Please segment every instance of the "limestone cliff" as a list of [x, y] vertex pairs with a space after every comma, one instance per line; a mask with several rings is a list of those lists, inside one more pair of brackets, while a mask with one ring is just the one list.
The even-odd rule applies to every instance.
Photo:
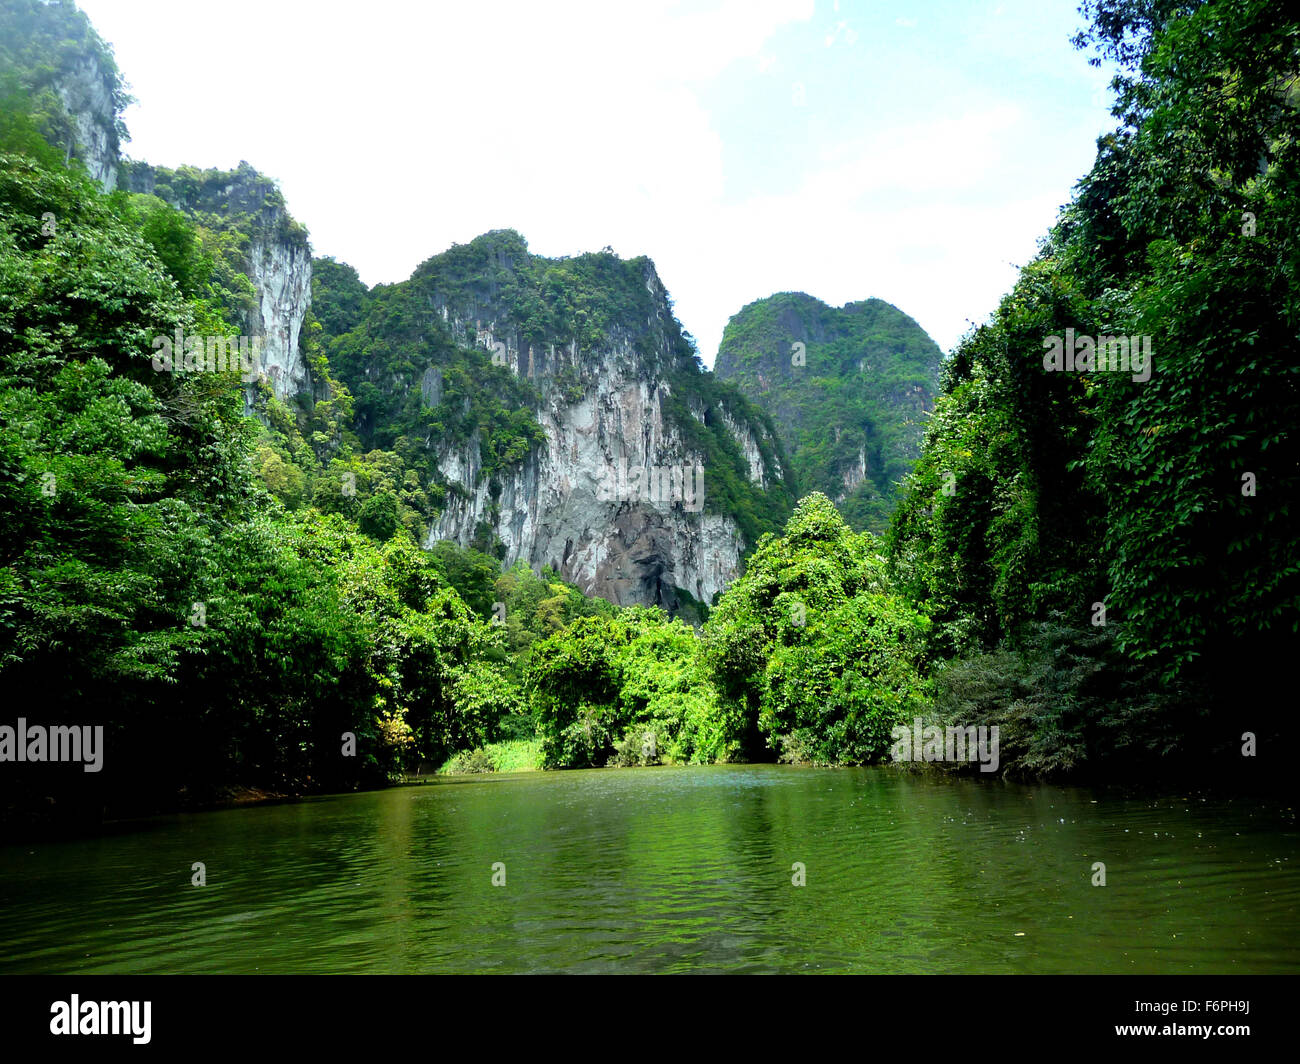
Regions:
[[119, 142], [112, 81], [94, 57], [89, 55], [56, 75], [53, 86], [70, 121], [70, 137], [65, 147], [69, 156], [80, 160], [91, 177], [108, 193], [116, 189], [119, 158]]
[[[358, 397], [363, 429], [383, 444], [385, 424], [425, 425], [434, 479], [446, 488], [444, 505], [427, 538], [492, 545], [507, 565], [521, 559], [536, 568], [548, 565], [587, 592], [621, 604], [657, 604], [672, 610], [693, 599], [708, 603], [740, 573], [742, 556], [762, 531], [776, 526], [791, 502], [772, 426], [739, 395], [703, 370], [675, 318], [665, 289], [649, 259], [622, 260], [610, 252], [554, 261], [530, 255], [518, 233], [492, 233], [424, 263], [409, 281], [385, 293], [369, 327], [353, 332], [337, 350], [354, 354], [330, 359]], [[491, 419], [461, 419], [484, 392], [496, 389], [528, 408], [538, 429], [515, 460], [502, 461]], [[457, 362], [452, 346], [476, 348], [478, 362]], [[394, 335], [392, 322], [405, 322], [405, 335]]]
[[70, 3], [45, 3], [34, 0], [11, 0], [0, 5], [0, 92], [7, 95], [16, 90], [19, 96], [5, 99], [4, 108], [17, 107], [27, 110], [34, 127], [49, 143], [63, 153], [65, 163], [80, 162], [92, 178], [108, 193], [116, 188], [120, 146], [127, 133], [120, 117], [129, 100], [109, 45], [101, 39], [85, 15]]
[[243, 161], [235, 171], [200, 170], [190, 167], [170, 169], [130, 161], [121, 167], [127, 191], [157, 196], [207, 227], [235, 233], [240, 248], [238, 266], [252, 284], [253, 296], [237, 310], [245, 333], [262, 341], [260, 371], [282, 400], [312, 389], [312, 380], [300, 348], [300, 332], [311, 298], [312, 257], [306, 231], [291, 218], [277, 185]]
[[[529, 359], [543, 400], [536, 414], [547, 438], [525, 461], [490, 478], [483, 475], [479, 438], [436, 447], [439, 469], [448, 482], [464, 488], [464, 494], [453, 492], [428, 537], [470, 544], [481, 522], [488, 522], [504, 547], [507, 564], [521, 558], [535, 566], [547, 564], [586, 591], [622, 604], [637, 602], [674, 608], [680, 589], [707, 603], [737, 577], [746, 543], [733, 516], [693, 509], [692, 484], [708, 459], [664, 413], [673, 385], [652, 373], [646, 375], [627, 339], [615, 339], [598, 352], [520, 350], [513, 335], [498, 341], [499, 322], [484, 323], [485, 344], [504, 343], [508, 366], [527, 372]], [[752, 426], [732, 420], [734, 436], [741, 451], [756, 456], [746, 473], [761, 487], [781, 478], [779, 465], [764, 468]], [[555, 369], [574, 368], [586, 386], [582, 398], [571, 402], [554, 383]], [[686, 400], [692, 416], [703, 423], [707, 415], [702, 403]], [[655, 490], [651, 477], [668, 478], [668, 490]], [[709, 501], [706, 483], [700, 501]]]

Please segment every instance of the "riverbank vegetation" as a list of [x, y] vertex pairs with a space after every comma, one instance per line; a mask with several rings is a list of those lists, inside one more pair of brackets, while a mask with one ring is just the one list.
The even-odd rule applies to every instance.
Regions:
[[[890, 568], [905, 596], [932, 617], [940, 699], [946, 714], [970, 724], [1001, 721], [1018, 735], [1011, 760], [1036, 771], [1217, 756], [1223, 771], [1240, 764], [1246, 731], [1276, 752], [1291, 714], [1278, 702], [1300, 623], [1300, 440], [1300, 353], [1296, 331], [1300, 168], [1299, 24], [1262, 0], [1177, 3], [1101, 0], [1084, 6], [1094, 19], [1079, 41], [1121, 64], [1115, 109], [1121, 127], [1099, 141], [1097, 161], [991, 321], [972, 332], [951, 355], [923, 450], [889, 534]], [[1138, 371], [1061, 372], [1044, 368], [1053, 339], [1072, 336], [1149, 342], [1152, 365]]]
[[[104, 722], [109, 753], [102, 775], [7, 762], [0, 785], [2, 807], [79, 819], [205, 800], [231, 786], [290, 794], [371, 786], [417, 773], [762, 760], [856, 765], [888, 759], [891, 729], [916, 719], [1002, 729], [1002, 772], [1042, 775], [1145, 773], [1176, 764], [1237, 764], [1245, 731], [1265, 749], [1290, 723], [1268, 686], [1283, 675], [1300, 626], [1297, 286], [1300, 159], [1299, 25], [1260, 0], [1100, 2], [1081, 41], [1122, 62], [1115, 132], [1101, 140], [1096, 164], [990, 321], [969, 334], [947, 362], [922, 452], [884, 538], [853, 530], [824, 494], [806, 495], [778, 534], [755, 535], [743, 575], [690, 625], [655, 608], [618, 608], [525, 564], [502, 571], [497, 543], [419, 545], [444, 499], [411, 436], [436, 427], [399, 418], [390, 434], [376, 428], [390, 396], [350, 391], [330, 374], [330, 359], [360, 358], [367, 298], [400, 312], [400, 293], [367, 294], [346, 267], [320, 269], [305, 344], [322, 395], [300, 410], [264, 394], [251, 420], [238, 374], [156, 370], [151, 339], [174, 333], [234, 336], [248, 286], [217, 232], [150, 196], [103, 192], [46, 143], [38, 101], [10, 76], [0, 143], [0, 677], [31, 723]], [[475, 374], [506, 374], [468, 344], [441, 388], [461, 430], [527, 449], [539, 438], [523, 382], [501, 401], [473, 400]], [[1057, 372], [1044, 366], [1046, 342], [1064, 336], [1151, 338], [1151, 373]], [[604, 260], [581, 260], [582, 294], [600, 287]], [[322, 321], [349, 339], [330, 347]], [[538, 281], [563, 288], [564, 270]]]

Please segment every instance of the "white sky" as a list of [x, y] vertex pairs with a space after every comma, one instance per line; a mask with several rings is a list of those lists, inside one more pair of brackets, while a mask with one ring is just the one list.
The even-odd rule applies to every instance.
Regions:
[[353, 264], [367, 283], [402, 281], [422, 260], [490, 229], [515, 227], [537, 254], [556, 256], [613, 247], [622, 257], [649, 254], [709, 365], [728, 317], [746, 303], [782, 290], [802, 290], [833, 304], [879, 296], [912, 315], [948, 351], [972, 322], [985, 321], [1093, 159], [1097, 135], [1111, 128], [1105, 73], [1068, 45], [1079, 24], [1076, 0], [697, 0], [596, 0], [592, 2], [336, 0], [80, 0], [140, 101], [127, 111], [128, 155], [157, 164], [233, 168], [242, 158], [280, 182], [293, 215], [310, 228], [314, 251]]

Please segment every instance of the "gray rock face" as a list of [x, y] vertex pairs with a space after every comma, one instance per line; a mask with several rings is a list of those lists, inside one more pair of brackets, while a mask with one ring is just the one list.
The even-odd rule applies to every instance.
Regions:
[[[125, 187], [132, 192], [159, 196], [181, 211], [212, 216], [250, 236], [243, 268], [255, 291], [254, 305], [244, 312], [243, 329], [250, 338], [260, 341], [259, 372], [271, 385], [276, 397], [283, 400], [312, 389], [312, 381], [299, 346], [301, 327], [311, 299], [311, 249], [304, 232], [294, 226], [276, 184], [244, 162], [234, 171], [180, 169], [176, 171], [131, 161], [124, 166]], [[251, 411], [252, 391], [250, 387], [248, 407]]]
[[77, 159], [106, 193], [116, 190], [121, 170], [124, 187], [135, 193], [157, 194], [185, 213], [202, 212], [224, 218], [250, 236], [245, 271], [256, 291], [254, 305], [245, 315], [245, 334], [261, 343], [261, 370], [280, 399], [311, 388], [310, 376], [299, 350], [299, 332], [310, 301], [311, 255], [305, 233], [292, 223], [276, 185], [245, 163], [231, 172], [185, 168], [175, 171], [120, 159], [118, 108], [122, 103], [117, 77], [91, 28], [85, 28], [81, 47], [68, 56], [61, 52], [53, 72], [37, 73], [37, 84], [52, 89], [68, 119], [59, 128], [60, 147], [70, 159]]
[[422, 403], [428, 407], [436, 407], [441, 400], [443, 393], [443, 381], [441, 372], [436, 367], [430, 366], [423, 375], [420, 382]]
[[71, 155], [81, 161], [93, 179], [108, 193], [116, 189], [119, 148], [111, 83], [94, 59], [87, 56], [68, 70], [60, 73], [52, 85], [72, 123], [75, 145], [69, 145]]
[[[438, 308], [455, 333], [471, 325], [479, 343], [515, 372], [532, 378], [543, 398], [536, 415], [547, 441], [518, 466], [489, 478], [482, 476], [478, 436], [436, 452], [440, 471], [452, 487], [445, 508], [429, 532], [428, 543], [446, 538], [468, 546], [483, 523], [493, 528], [504, 547], [507, 566], [521, 559], [536, 569], [548, 565], [584, 591], [620, 604], [658, 605], [671, 610], [682, 603], [678, 588], [706, 604], [738, 577], [746, 544], [732, 517], [705, 511], [699, 491], [706, 455], [691, 445], [664, 411], [672, 386], [656, 367], [668, 364], [665, 328], [671, 320], [666, 295], [651, 268], [645, 281], [656, 300], [659, 351], [646, 358], [645, 336], [615, 331], [598, 350], [580, 352], [574, 347], [520, 345], [513, 329], [490, 316], [492, 307]], [[724, 415], [723, 421], [746, 460], [751, 481], [762, 486], [783, 475], [779, 467], [765, 466], [757, 440], [743, 418]], [[581, 381], [581, 399], [556, 383], [557, 374]], [[687, 397], [691, 415], [703, 423], [705, 410]]]
[[257, 310], [249, 323], [250, 335], [261, 337], [263, 343], [261, 371], [269, 381], [277, 398], [285, 399], [311, 389], [311, 379], [299, 346], [300, 329], [311, 299], [311, 251], [306, 245], [264, 237], [253, 241], [250, 247], [248, 276], [255, 286], [258, 298]]

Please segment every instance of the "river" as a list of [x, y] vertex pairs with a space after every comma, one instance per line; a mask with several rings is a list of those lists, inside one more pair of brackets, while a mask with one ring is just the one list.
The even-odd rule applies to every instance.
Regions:
[[[832, 770], [781, 766], [718, 766], [561, 772], [451, 778], [409, 787], [135, 821], [98, 838], [0, 847], [0, 973], [780, 972], [1249, 973], [1300, 971], [1300, 838], [1292, 810], [1264, 800], [1131, 796], [1082, 789], [910, 776], [890, 768]], [[207, 885], [193, 886], [194, 862], [203, 862]], [[1105, 886], [1093, 885], [1098, 861], [1105, 865]]]

